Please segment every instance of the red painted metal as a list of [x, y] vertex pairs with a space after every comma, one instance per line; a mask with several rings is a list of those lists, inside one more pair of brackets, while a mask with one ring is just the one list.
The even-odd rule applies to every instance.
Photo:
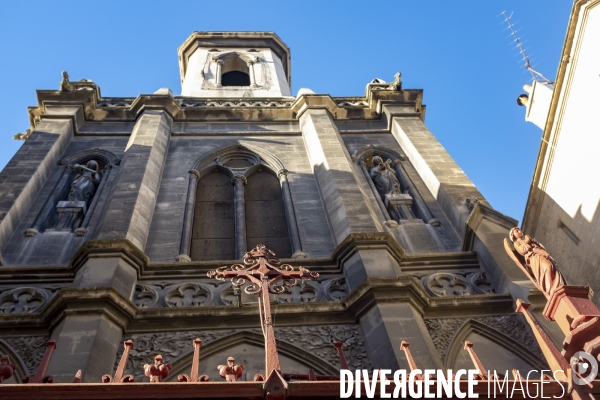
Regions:
[[339, 341], [334, 344], [334, 346], [338, 352], [338, 354], [340, 359], [341, 369], [349, 369], [345, 356], [343, 352], [344, 343]]
[[144, 372], [146, 376], [150, 378], [150, 382], [154, 383], [158, 383], [160, 382], [169, 375], [169, 372], [172, 367], [171, 364], [164, 364], [161, 354], [155, 356], [154, 360], [154, 364], [146, 364], [144, 367]]
[[468, 352], [475, 367], [478, 371], [478, 380], [488, 380], [487, 371], [481, 362], [475, 351], [471, 342], [465, 341], [464, 349]]
[[133, 347], [133, 341], [129, 340], [124, 342], [124, 350], [122, 356], [115, 373], [114, 378], [108, 374], [103, 375], [102, 380], [103, 383], [130, 383], [135, 381], [133, 375], [127, 375], [123, 376], [123, 374], [126, 364], [129, 352]]
[[41, 362], [33, 378], [26, 376], [22, 379], [23, 383], [53, 383], [53, 376], [45, 375], [52, 355], [53, 350], [56, 349], [57, 345], [55, 340], [49, 340], [47, 344], [46, 350]]
[[16, 365], [10, 363], [9, 355], [5, 355], [1, 357], [0, 362], [0, 383], [4, 380], [8, 379], [13, 376], [14, 370], [16, 369]]
[[225, 378], [226, 382], [236, 382], [243, 374], [244, 369], [244, 365], [240, 364], [235, 364], [235, 359], [232, 357], [228, 357], [226, 365], [219, 365], [217, 368], [221, 377]]
[[202, 340], [198, 338], [193, 341], [194, 351], [194, 357], [192, 361], [191, 373], [190, 376], [184, 374], [178, 375], [178, 382], [208, 382], [209, 380], [208, 375], [202, 375], [198, 376], [200, 355], [200, 350], [202, 346]]
[[[275, 257], [275, 253], [268, 249], [263, 245], [259, 245], [244, 255], [243, 264], [235, 264], [229, 267], [224, 266], [207, 273], [208, 277], [220, 280], [230, 279], [235, 287], [241, 287], [248, 282], [250, 283], [244, 289], [246, 293], [259, 296], [259, 310], [261, 318], [261, 325], [265, 341], [265, 363], [266, 369], [265, 374], [268, 382], [274, 371], [280, 371], [280, 365], [273, 328], [269, 297], [269, 293], [278, 294], [283, 293], [286, 287], [291, 287], [298, 284], [298, 279], [306, 280], [311, 279], [317, 279], [319, 275], [302, 267], [296, 272], [290, 264], [281, 264], [279, 259]], [[274, 376], [281, 376], [280, 372]]]

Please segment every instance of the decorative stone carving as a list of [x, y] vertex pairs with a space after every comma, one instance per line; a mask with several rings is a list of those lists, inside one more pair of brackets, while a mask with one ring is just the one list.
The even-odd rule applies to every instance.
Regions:
[[466, 197], [465, 203], [466, 207], [470, 210], [473, 210], [476, 204], [484, 200], [483, 199], [482, 197], [471, 196], [467, 198]]
[[232, 100], [219, 100], [197, 101], [184, 100], [184, 101], [179, 102], [180, 107], [184, 108], [193, 107], [258, 107], [271, 108], [275, 107], [279, 108], [284, 107], [289, 107], [294, 103], [290, 101], [281, 101], [277, 100], [269, 101], [260, 101], [244, 100], [240, 101]]
[[[137, 284], [132, 300], [138, 307], [143, 309], [167, 307], [191, 307], [229, 305], [238, 305], [239, 289], [232, 287], [230, 281], [222, 282], [200, 283], [196, 282], [162, 283], [153, 284], [141, 282]], [[307, 282], [303, 285], [287, 289], [282, 293], [272, 300], [283, 303], [327, 301], [340, 301], [348, 295], [349, 291], [344, 277], [336, 277], [319, 281], [313, 281]]]
[[402, 73], [398, 72], [395, 74], [395, 78], [394, 80], [388, 87], [389, 90], [394, 90], [396, 91], [401, 90], [402, 85], [401, 80], [401, 74]]
[[47, 302], [50, 296], [49, 291], [33, 287], [19, 287], [10, 290], [4, 291], [0, 294], [0, 312], [4, 314], [32, 313], [40, 310]]
[[438, 297], [445, 297], [462, 296], [476, 294], [493, 294], [494, 292], [490, 282], [487, 279], [483, 271], [468, 273], [455, 273], [443, 272], [430, 274], [423, 276], [420, 280], [427, 292], [433, 296]]
[[60, 83], [59, 82], [59, 87], [61, 92], [69, 92], [73, 90], [73, 85], [69, 80], [69, 76], [67, 72], [66, 71], [62, 71], [62, 79]]
[[400, 194], [401, 192], [400, 183], [397, 178], [394, 171], [391, 166], [392, 160], [388, 159], [385, 163], [382, 158], [376, 155], [372, 160], [373, 166], [370, 170], [370, 175], [381, 198], [384, 200], [387, 194]]
[[[536, 342], [525, 325], [521, 320], [518, 314], [509, 314], [500, 316], [491, 316], [471, 319], [502, 333], [512, 339], [543, 359], [543, 356]], [[442, 318], [440, 319], [430, 319], [424, 321], [434, 345], [440, 354], [443, 360], [456, 334], [468, 318]]]
[[194, 307], [211, 304], [213, 297], [210, 287], [201, 284], [191, 283], [184, 283], [168, 287], [165, 289], [164, 302], [167, 307]]
[[133, 301], [136, 306], [142, 309], [152, 308], [156, 307], [160, 297], [158, 292], [154, 286], [148, 285], [138, 284], [136, 286], [133, 298]]
[[439, 297], [471, 295], [473, 291], [471, 287], [464, 277], [456, 274], [448, 273], [436, 273], [428, 275], [421, 280], [423, 285], [428, 292], [434, 296]]
[[347, 99], [349, 100], [343, 100], [336, 103], [338, 107], [368, 107], [368, 103], [367, 101], [363, 101], [351, 99]]
[[39, 366], [46, 350], [47, 341], [51, 339], [47, 336], [20, 336], [16, 337], [4, 337], [0, 338], [5, 343], [11, 348], [14, 353], [18, 354], [25, 365], [26, 368], [25, 375], [33, 375]]
[[[333, 325], [327, 326], [293, 327], [274, 327], [276, 340], [294, 345], [324, 360], [337, 368], [339, 364], [339, 356], [332, 343], [339, 341], [344, 343], [344, 353], [350, 369], [372, 369], [372, 363], [367, 351], [364, 338], [357, 325]], [[137, 381], [142, 381], [144, 374], [144, 365], [153, 363], [154, 356], [160, 353], [166, 362], [174, 363], [181, 358], [194, 351], [190, 343], [196, 338], [201, 338], [204, 347], [213, 341], [245, 331], [249, 331], [261, 336], [263, 332], [259, 329], [241, 330], [203, 331], [163, 332], [143, 334], [135, 334], [124, 336], [123, 340], [133, 340], [134, 348], [130, 350], [126, 369], [127, 373], [132, 373]], [[116, 368], [124, 349], [120, 349], [117, 355], [115, 363]]]

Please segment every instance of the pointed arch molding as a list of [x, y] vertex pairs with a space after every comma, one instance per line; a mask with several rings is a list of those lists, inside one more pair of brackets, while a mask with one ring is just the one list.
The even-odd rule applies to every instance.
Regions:
[[[260, 328], [245, 329], [143, 333], [130, 334], [123, 337], [123, 341], [130, 339], [134, 342], [134, 351], [130, 352], [127, 364], [127, 373], [132, 373], [138, 381], [142, 381], [144, 377], [143, 365], [151, 363], [156, 354], [162, 354], [164, 361], [172, 364], [173, 368], [170, 373], [169, 380], [176, 379], [178, 374], [185, 373], [189, 375], [193, 356], [192, 340], [199, 337], [203, 342], [200, 354], [200, 366], [209, 357], [216, 354], [224, 354], [223, 362], [231, 354], [227, 354], [227, 349], [240, 344], [244, 344], [264, 348], [264, 339]], [[351, 369], [372, 369], [372, 364], [364, 343], [364, 338], [357, 325], [319, 326], [275, 327], [275, 335], [279, 354], [305, 365], [320, 374], [338, 374], [341, 367], [333, 342], [342, 340], [345, 344], [344, 353]], [[115, 361], [115, 369], [118, 364], [123, 350], [121, 345]], [[210, 365], [209, 369], [217, 366]]]
[[118, 166], [120, 163], [120, 159], [113, 153], [107, 150], [96, 148], [92, 149], [88, 149], [74, 153], [61, 159], [59, 163], [60, 166], [68, 165], [76, 163], [81, 163], [86, 162], [92, 159], [96, 159], [101, 161], [105, 166]]
[[441, 357], [445, 368], [452, 368], [457, 358], [464, 348], [465, 341], [470, 334], [474, 333], [491, 341], [503, 349], [512, 353], [531, 366], [547, 365], [543, 355], [532, 335], [518, 315], [509, 314], [502, 316], [493, 316], [478, 318], [445, 318], [425, 321], [428, 330], [433, 342]]
[[[182, 262], [191, 262], [190, 254], [197, 187], [198, 181], [208, 174], [216, 171], [221, 172], [232, 178], [232, 183], [235, 187], [235, 196], [243, 200], [243, 186], [246, 182], [246, 178], [260, 170], [265, 170], [279, 179], [292, 252], [292, 258], [305, 258], [302, 248], [289, 183], [287, 178], [288, 172], [283, 162], [275, 155], [261, 148], [250, 145], [236, 144], [214, 150], [196, 160], [189, 172], [188, 187], [179, 254], [175, 260]], [[245, 252], [246, 239], [236, 233], [236, 255], [239, 260]], [[237, 158], [244, 158], [250, 164], [244, 168], [227, 167], [228, 161]], [[236, 225], [241, 227], [240, 232], [245, 232], [245, 216], [243, 212], [236, 212]]]

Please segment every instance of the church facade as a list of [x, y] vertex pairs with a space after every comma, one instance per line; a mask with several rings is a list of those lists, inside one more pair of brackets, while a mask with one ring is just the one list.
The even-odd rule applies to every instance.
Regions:
[[[525, 320], [514, 311], [516, 298], [543, 305], [545, 299], [506, 254], [501, 243], [516, 221], [494, 210], [424, 124], [423, 90], [403, 88], [400, 73], [390, 82], [372, 81], [360, 97], [333, 97], [302, 89], [292, 97], [290, 50], [276, 34], [265, 32], [195, 32], [178, 48], [182, 90], [178, 97], [165, 87], [153, 94], [122, 98], [102, 98], [99, 86], [89, 80], [71, 81], [65, 72], [59, 90], [38, 90], [38, 104], [30, 109], [31, 127], [21, 148], [0, 174], [0, 351], [18, 362], [13, 381], [35, 373], [50, 338], [58, 344], [47, 371], [58, 382], [71, 382], [76, 371], [82, 370], [82, 382], [98, 382], [117, 367], [126, 340], [133, 340], [125, 371], [143, 382], [145, 366], [159, 354], [174, 367], [166, 380], [174, 380], [192, 366], [193, 339], [203, 339], [200, 372], [216, 382], [220, 379], [217, 367], [231, 357], [246, 368], [240, 379], [250, 381], [265, 368], [263, 338], [256, 297], [239, 287], [206, 275], [218, 267], [240, 263], [245, 253], [262, 243], [292, 268], [306, 267], [320, 278], [271, 294], [272, 321], [282, 369], [287, 373], [337, 374], [341, 363], [333, 344], [342, 341], [349, 369], [406, 368], [406, 357], [399, 344], [406, 340], [420, 369], [473, 368], [463, 342], [472, 341], [485, 367], [501, 371], [541, 369], [545, 362]], [[558, 330], [551, 323], [538, 319], [550, 335]]]

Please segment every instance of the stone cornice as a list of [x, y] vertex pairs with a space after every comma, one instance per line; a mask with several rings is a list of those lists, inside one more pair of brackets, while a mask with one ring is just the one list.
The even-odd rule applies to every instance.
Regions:
[[463, 251], [472, 251], [472, 249], [477, 230], [483, 220], [486, 219], [491, 221], [505, 228], [507, 232], [513, 227], [517, 226], [518, 221], [491, 208], [479, 203], [477, 203], [471, 213], [467, 221], [463, 241]]
[[[76, 90], [68, 92], [63, 92], [52, 90], [37, 90], [38, 107], [28, 107], [32, 129], [44, 118], [73, 118], [72, 114], [67, 115], [58, 111], [66, 107], [79, 107], [81, 111], [74, 122], [76, 130], [81, 125], [87, 122], [134, 122], [144, 110], [164, 110], [177, 122], [234, 122], [271, 121], [286, 122], [295, 121], [308, 109], [325, 109], [337, 120], [371, 120], [385, 118], [391, 120], [390, 116], [417, 116], [424, 119], [424, 107], [421, 103], [423, 90], [391, 90], [380, 85], [369, 84], [364, 97], [342, 97], [338, 98], [327, 95], [306, 94], [295, 98], [290, 97], [268, 98], [201, 98], [175, 97], [163, 94], [142, 94], [135, 98], [102, 98], [98, 86], [91, 82], [73, 82]], [[386, 107], [394, 110], [390, 112]]]
[[87, 241], [82, 245], [71, 259], [70, 265], [75, 274], [90, 258], [111, 258], [118, 257], [122, 258], [137, 271], [138, 278], [143, 273], [144, 267], [148, 265], [149, 260], [145, 253], [140, 250], [128, 240], [123, 239], [119, 240], [93, 240]]

